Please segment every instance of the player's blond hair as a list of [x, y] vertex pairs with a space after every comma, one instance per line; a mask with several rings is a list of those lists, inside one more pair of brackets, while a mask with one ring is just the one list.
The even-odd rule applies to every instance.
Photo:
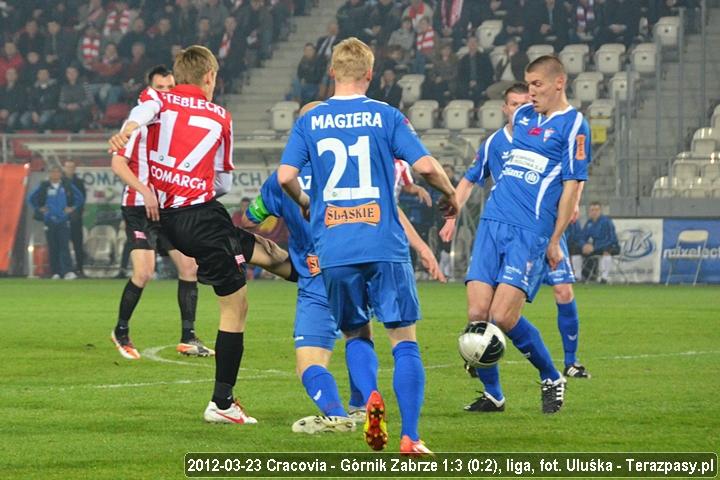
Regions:
[[216, 72], [220, 69], [217, 60], [211, 51], [205, 47], [200, 45], [194, 45], [180, 51], [176, 56], [173, 67], [173, 73], [178, 84], [190, 84], [202, 86], [203, 77], [210, 71]]
[[342, 83], [358, 81], [364, 79], [368, 71], [372, 71], [374, 60], [374, 54], [368, 45], [355, 37], [351, 37], [342, 41], [333, 48], [331, 66], [334, 72], [335, 80]]

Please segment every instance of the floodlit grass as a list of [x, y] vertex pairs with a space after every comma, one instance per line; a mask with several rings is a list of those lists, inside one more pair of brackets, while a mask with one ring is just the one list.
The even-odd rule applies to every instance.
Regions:
[[[294, 285], [274, 280], [250, 283], [250, 307], [244, 358], [236, 392], [249, 412], [261, 422], [252, 426], [207, 425], [201, 415], [211, 395], [214, 360], [181, 358], [173, 351], [180, 330], [175, 281], [156, 282], [146, 288], [130, 327], [133, 341], [144, 356], [139, 362], [122, 359], [109, 341], [123, 281], [59, 281], [1, 280], [0, 285], [3, 366], [0, 393], [0, 478], [183, 478], [183, 455], [190, 451], [368, 451], [360, 434], [310, 436], [290, 433], [291, 422], [316, 411], [295, 375], [292, 336], [295, 299]], [[537, 372], [511, 345], [500, 369], [508, 404], [505, 414], [464, 413], [462, 406], [474, 398], [481, 384], [464, 373], [455, 342], [465, 323], [465, 294], [462, 284], [441, 285], [425, 283], [418, 286], [425, 319], [418, 325], [420, 345], [427, 370], [426, 400], [421, 421], [421, 436], [434, 451], [717, 451], [720, 443], [720, 291], [717, 287], [611, 286], [577, 286], [576, 291], [581, 318], [580, 359], [594, 376], [591, 380], [570, 380], [565, 408], [557, 415], [541, 415]], [[551, 291], [546, 287], [524, 314], [539, 327], [555, 359], [563, 356], [556, 324], [556, 312]], [[398, 449], [399, 418], [392, 390], [392, 357], [382, 329], [376, 329], [381, 369], [379, 381], [389, 406], [390, 449]], [[211, 288], [201, 287], [197, 327], [199, 336], [212, 344], [217, 327], [218, 309]], [[348, 391], [343, 344], [339, 341], [332, 367], [344, 398]]]

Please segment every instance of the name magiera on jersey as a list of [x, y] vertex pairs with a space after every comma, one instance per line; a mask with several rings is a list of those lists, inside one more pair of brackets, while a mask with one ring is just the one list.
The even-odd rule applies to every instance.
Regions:
[[354, 112], [334, 115], [330, 114], [314, 116], [311, 117], [311, 129], [342, 128], [377, 127], [382, 129], [382, 118], [380, 112]]

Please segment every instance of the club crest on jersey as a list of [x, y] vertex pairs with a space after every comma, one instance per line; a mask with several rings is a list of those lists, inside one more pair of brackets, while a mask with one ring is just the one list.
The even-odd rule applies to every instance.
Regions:
[[306, 261], [310, 275], [314, 277], [315, 276], [321, 273], [318, 256], [313, 254], [307, 254]]
[[407, 117], [404, 117], [403, 122], [410, 130], [413, 134], [417, 135], [417, 133], [413, 126]]
[[554, 129], [550, 128], [549, 128], [545, 130], [543, 134], [543, 142], [546, 142], [555, 131]]
[[379, 204], [373, 201], [365, 204], [348, 207], [341, 207], [330, 204], [327, 206], [325, 214], [325, 223], [326, 227], [330, 228], [345, 224], [363, 223], [375, 226], [380, 223], [381, 213]]
[[529, 134], [532, 136], [539, 136], [543, 130], [542, 128], [538, 127], [534, 127], [529, 130]]

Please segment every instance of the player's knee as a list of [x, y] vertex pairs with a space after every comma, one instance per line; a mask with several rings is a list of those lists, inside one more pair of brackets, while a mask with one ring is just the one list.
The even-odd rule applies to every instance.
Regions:
[[506, 332], [512, 328], [517, 321], [517, 317], [511, 308], [507, 307], [500, 305], [502, 306], [493, 306], [490, 310], [489, 314], [490, 320], [496, 324], [500, 329]]
[[472, 305], [468, 307], [468, 323], [472, 323], [479, 322], [488, 321], [488, 308], [484, 306], [478, 305]]
[[372, 341], [372, 330], [369, 323], [368, 323], [354, 330], [342, 331], [347, 341], [357, 338]]
[[134, 269], [132, 276], [132, 282], [140, 288], [144, 288], [153, 278], [153, 274], [152, 270], [148, 269]]
[[196, 263], [193, 261], [191, 262], [187, 262], [181, 263], [178, 273], [178, 275], [182, 280], [187, 281], [197, 281], [197, 270], [198, 268]]
[[558, 285], [554, 287], [554, 294], [556, 303], [561, 304], [565, 304], [569, 303], [573, 300], [574, 296], [572, 287], [569, 285]]

